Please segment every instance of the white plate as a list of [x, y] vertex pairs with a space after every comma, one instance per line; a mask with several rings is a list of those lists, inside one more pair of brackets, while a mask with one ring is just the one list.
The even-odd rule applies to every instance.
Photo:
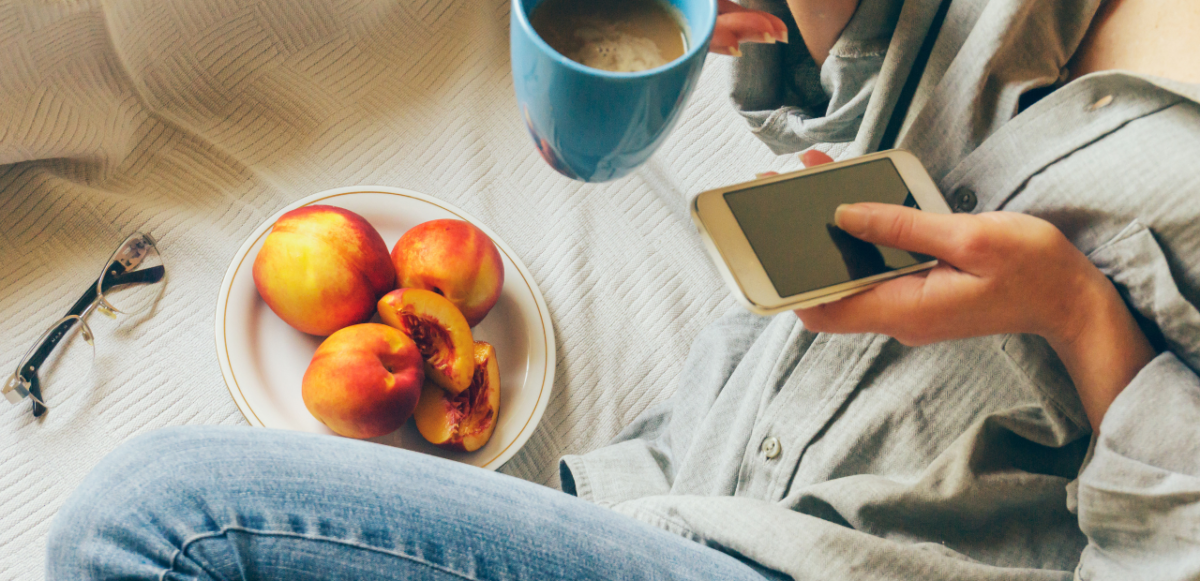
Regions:
[[301, 398], [301, 381], [313, 353], [323, 338], [301, 333], [280, 320], [259, 297], [252, 278], [252, 265], [273, 223], [284, 213], [299, 207], [317, 204], [338, 206], [360, 214], [378, 230], [389, 248], [410, 228], [428, 220], [450, 218], [470, 221], [490, 236], [501, 253], [505, 269], [504, 287], [496, 306], [473, 331], [474, 338], [491, 343], [496, 349], [501, 378], [501, 405], [495, 433], [487, 445], [473, 453], [449, 452], [433, 446], [420, 436], [411, 420], [397, 431], [372, 441], [435, 455], [494, 470], [514, 455], [526, 442], [538, 424], [549, 401], [554, 374], [555, 346], [553, 331], [545, 302], [529, 271], [511, 249], [485, 225], [454, 206], [421, 193], [383, 186], [355, 186], [324, 191], [289, 205], [261, 225], [243, 245], [234, 258], [222, 283], [216, 310], [216, 345], [223, 376], [234, 402], [251, 425], [327, 434], [333, 433], [309, 414]]

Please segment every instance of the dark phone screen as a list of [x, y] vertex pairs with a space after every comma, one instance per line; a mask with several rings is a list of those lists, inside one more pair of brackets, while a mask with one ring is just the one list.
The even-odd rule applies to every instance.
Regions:
[[917, 207], [914, 199], [890, 159], [881, 159], [835, 170], [726, 193], [724, 198], [779, 295], [787, 297], [932, 260], [926, 256], [871, 244], [853, 237], [834, 225], [834, 211], [840, 203], [879, 202]]

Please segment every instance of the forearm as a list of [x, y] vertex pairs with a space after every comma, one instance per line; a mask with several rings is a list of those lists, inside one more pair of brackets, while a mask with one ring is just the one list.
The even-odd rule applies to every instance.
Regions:
[[788, 0], [788, 5], [807, 48], [816, 63], [821, 66], [828, 56], [829, 52], [854, 13], [858, 5], [858, 0]]
[[1093, 429], [1096, 433], [1110, 405], [1145, 365], [1156, 356], [1156, 352], [1111, 283], [1097, 271], [1094, 279], [1087, 284], [1075, 303], [1076, 321], [1065, 333], [1048, 336], [1048, 340], [1069, 372]]

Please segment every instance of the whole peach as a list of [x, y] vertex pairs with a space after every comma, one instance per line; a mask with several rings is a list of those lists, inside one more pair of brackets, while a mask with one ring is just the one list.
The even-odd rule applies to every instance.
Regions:
[[260, 296], [281, 319], [302, 332], [317, 335], [328, 335], [344, 327], [370, 320], [378, 299], [394, 288], [395, 272], [382, 237], [364, 218], [350, 211], [332, 206], [314, 205], [296, 209], [286, 213], [277, 220], [258, 254], [253, 265], [253, 278]]
[[302, 379], [302, 399], [311, 414], [339, 435], [355, 438], [368, 438], [388, 434], [404, 424], [412, 415], [419, 400], [424, 377], [424, 363], [415, 343], [401, 332], [386, 325], [367, 323], [344, 328], [330, 335], [317, 349]]
[[406, 232], [392, 249], [391, 256], [397, 275], [397, 285], [402, 288], [418, 288], [432, 291], [444, 296], [460, 310], [472, 328], [483, 319], [499, 299], [504, 279], [504, 266], [499, 252], [490, 238], [480, 229], [465, 221], [444, 219], [422, 223]]

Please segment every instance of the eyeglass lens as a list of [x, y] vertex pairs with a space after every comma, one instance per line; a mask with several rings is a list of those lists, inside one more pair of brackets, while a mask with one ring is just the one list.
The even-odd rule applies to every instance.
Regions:
[[147, 310], [157, 299], [162, 289], [161, 285], [151, 284], [159, 282], [165, 277], [165, 266], [153, 239], [148, 235], [139, 233], [129, 238], [113, 254], [102, 271], [97, 283], [101, 298], [101, 306], [115, 312], [129, 315], [138, 314]]

